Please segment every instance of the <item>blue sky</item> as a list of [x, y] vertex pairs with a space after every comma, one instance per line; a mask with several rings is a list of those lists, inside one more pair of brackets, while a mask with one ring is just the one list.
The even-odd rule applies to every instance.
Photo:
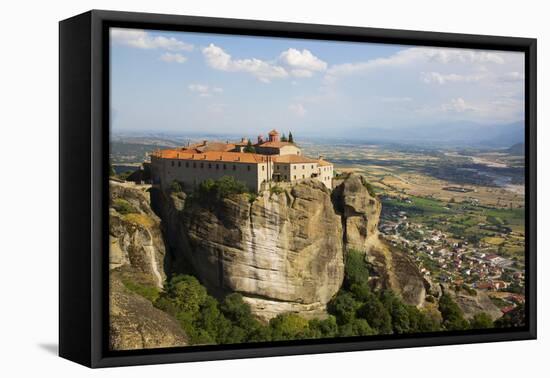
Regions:
[[422, 125], [452, 125], [458, 122], [474, 122], [483, 125], [506, 124], [524, 119], [524, 56], [520, 53], [407, 46], [207, 34], [129, 29], [111, 29], [111, 96], [112, 128], [114, 132], [137, 131], [154, 131], [186, 133], [217, 133], [253, 136], [271, 129], [292, 130], [294, 134], [332, 136], [346, 130], [375, 128], [407, 133]]

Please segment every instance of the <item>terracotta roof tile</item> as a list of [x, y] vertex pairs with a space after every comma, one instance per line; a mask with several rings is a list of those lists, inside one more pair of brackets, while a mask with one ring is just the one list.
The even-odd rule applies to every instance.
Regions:
[[260, 144], [259, 143], [259, 147], [269, 147], [280, 148], [286, 146], [294, 146], [294, 144], [289, 142], [283, 142], [279, 141], [275, 142], [268, 141]]
[[273, 156], [273, 161], [276, 163], [318, 163], [318, 161], [304, 156], [296, 155], [283, 155], [279, 156]]
[[185, 150], [171, 149], [166, 149], [153, 152], [153, 156], [160, 158], [167, 159], [192, 160], [193, 161], [232, 162], [249, 163], [263, 163], [267, 162], [267, 158], [263, 155], [248, 153], [217, 151], [210, 151], [199, 153], [189, 152]]

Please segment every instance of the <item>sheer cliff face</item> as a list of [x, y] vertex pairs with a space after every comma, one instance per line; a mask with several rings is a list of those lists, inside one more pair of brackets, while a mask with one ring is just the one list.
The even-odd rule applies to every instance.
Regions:
[[312, 180], [294, 186], [279, 194], [270, 194], [268, 190], [250, 203], [248, 195], [240, 195], [225, 199], [211, 209], [200, 206], [192, 206], [183, 211], [178, 211], [178, 198], [163, 197], [165, 224], [169, 239], [177, 241], [175, 250], [191, 263], [200, 280], [213, 292], [223, 294], [231, 292], [240, 292], [255, 314], [266, 320], [284, 312], [299, 312], [304, 318], [324, 316], [326, 304], [339, 289], [343, 279], [343, 248], [341, 219], [335, 212], [331, 202], [330, 191], [322, 184]]
[[151, 210], [149, 202], [149, 193], [143, 188], [130, 184], [119, 183], [110, 181], [110, 213], [109, 222], [110, 244], [109, 254], [110, 272], [109, 298], [110, 324], [110, 347], [114, 350], [121, 350], [181, 346], [187, 345], [187, 338], [176, 320], [167, 314], [153, 307], [151, 301], [132, 291], [128, 287], [146, 287], [161, 290], [165, 278], [164, 267], [165, 250], [160, 225], [160, 220]]
[[335, 188], [332, 192], [315, 180], [308, 180], [284, 189], [281, 194], [271, 194], [267, 190], [250, 203], [248, 195], [231, 196], [214, 205], [187, 202], [183, 193], [177, 195], [156, 191], [152, 203], [162, 219], [166, 242], [171, 246], [167, 264], [176, 272], [193, 271], [211, 292], [220, 296], [232, 292], [240, 292], [257, 317], [267, 320], [283, 312], [296, 312], [305, 317], [323, 317], [326, 312], [326, 305], [341, 286], [344, 272], [343, 255], [348, 248], [363, 251], [376, 270], [377, 276], [373, 282], [382, 287], [391, 289], [402, 295], [407, 303], [419, 306], [424, 300], [425, 292], [422, 277], [413, 263], [405, 256], [389, 249], [380, 238], [377, 230], [381, 208], [380, 202], [368, 193], [365, 180], [361, 175], [352, 174], [342, 180], [334, 180]]

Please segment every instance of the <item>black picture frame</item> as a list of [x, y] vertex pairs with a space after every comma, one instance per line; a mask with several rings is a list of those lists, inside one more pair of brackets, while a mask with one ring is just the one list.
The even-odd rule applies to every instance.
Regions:
[[[229, 19], [92, 10], [59, 23], [59, 168], [60, 172], [59, 277], [59, 356], [90, 367], [102, 367], [305, 354], [395, 348], [536, 339], [536, 127], [536, 39], [397, 30]], [[189, 347], [130, 351], [109, 351], [107, 347], [108, 305], [108, 231], [109, 103], [109, 51], [108, 28], [113, 26], [163, 30], [363, 42], [517, 51], [525, 52], [525, 63], [526, 219], [526, 327], [507, 330], [502, 329], [395, 336], [379, 336], [249, 344]]]

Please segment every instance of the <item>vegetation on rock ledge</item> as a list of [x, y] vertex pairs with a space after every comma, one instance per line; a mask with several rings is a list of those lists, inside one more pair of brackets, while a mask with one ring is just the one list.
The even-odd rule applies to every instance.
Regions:
[[230, 344], [234, 343], [341, 337], [430, 332], [444, 330], [462, 330], [472, 328], [489, 328], [493, 326], [491, 319], [485, 314], [478, 315], [469, 322], [465, 320], [462, 312], [453, 300], [447, 295], [442, 296], [439, 305], [443, 321], [432, 313], [406, 304], [394, 292], [387, 290], [379, 291], [371, 289], [368, 284], [369, 270], [362, 253], [353, 250], [346, 253], [345, 266], [345, 278], [342, 288], [328, 304], [329, 316], [325, 319], [316, 319], [308, 320], [294, 313], [281, 314], [274, 318], [267, 324], [262, 323], [255, 318], [240, 294], [234, 293], [227, 296], [220, 302], [208, 294], [206, 289], [195, 277], [188, 275], [177, 275], [168, 280], [164, 290], [156, 299], [145, 293], [148, 298], [153, 300], [155, 306], [175, 317], [189, 338], [190, 344]]

